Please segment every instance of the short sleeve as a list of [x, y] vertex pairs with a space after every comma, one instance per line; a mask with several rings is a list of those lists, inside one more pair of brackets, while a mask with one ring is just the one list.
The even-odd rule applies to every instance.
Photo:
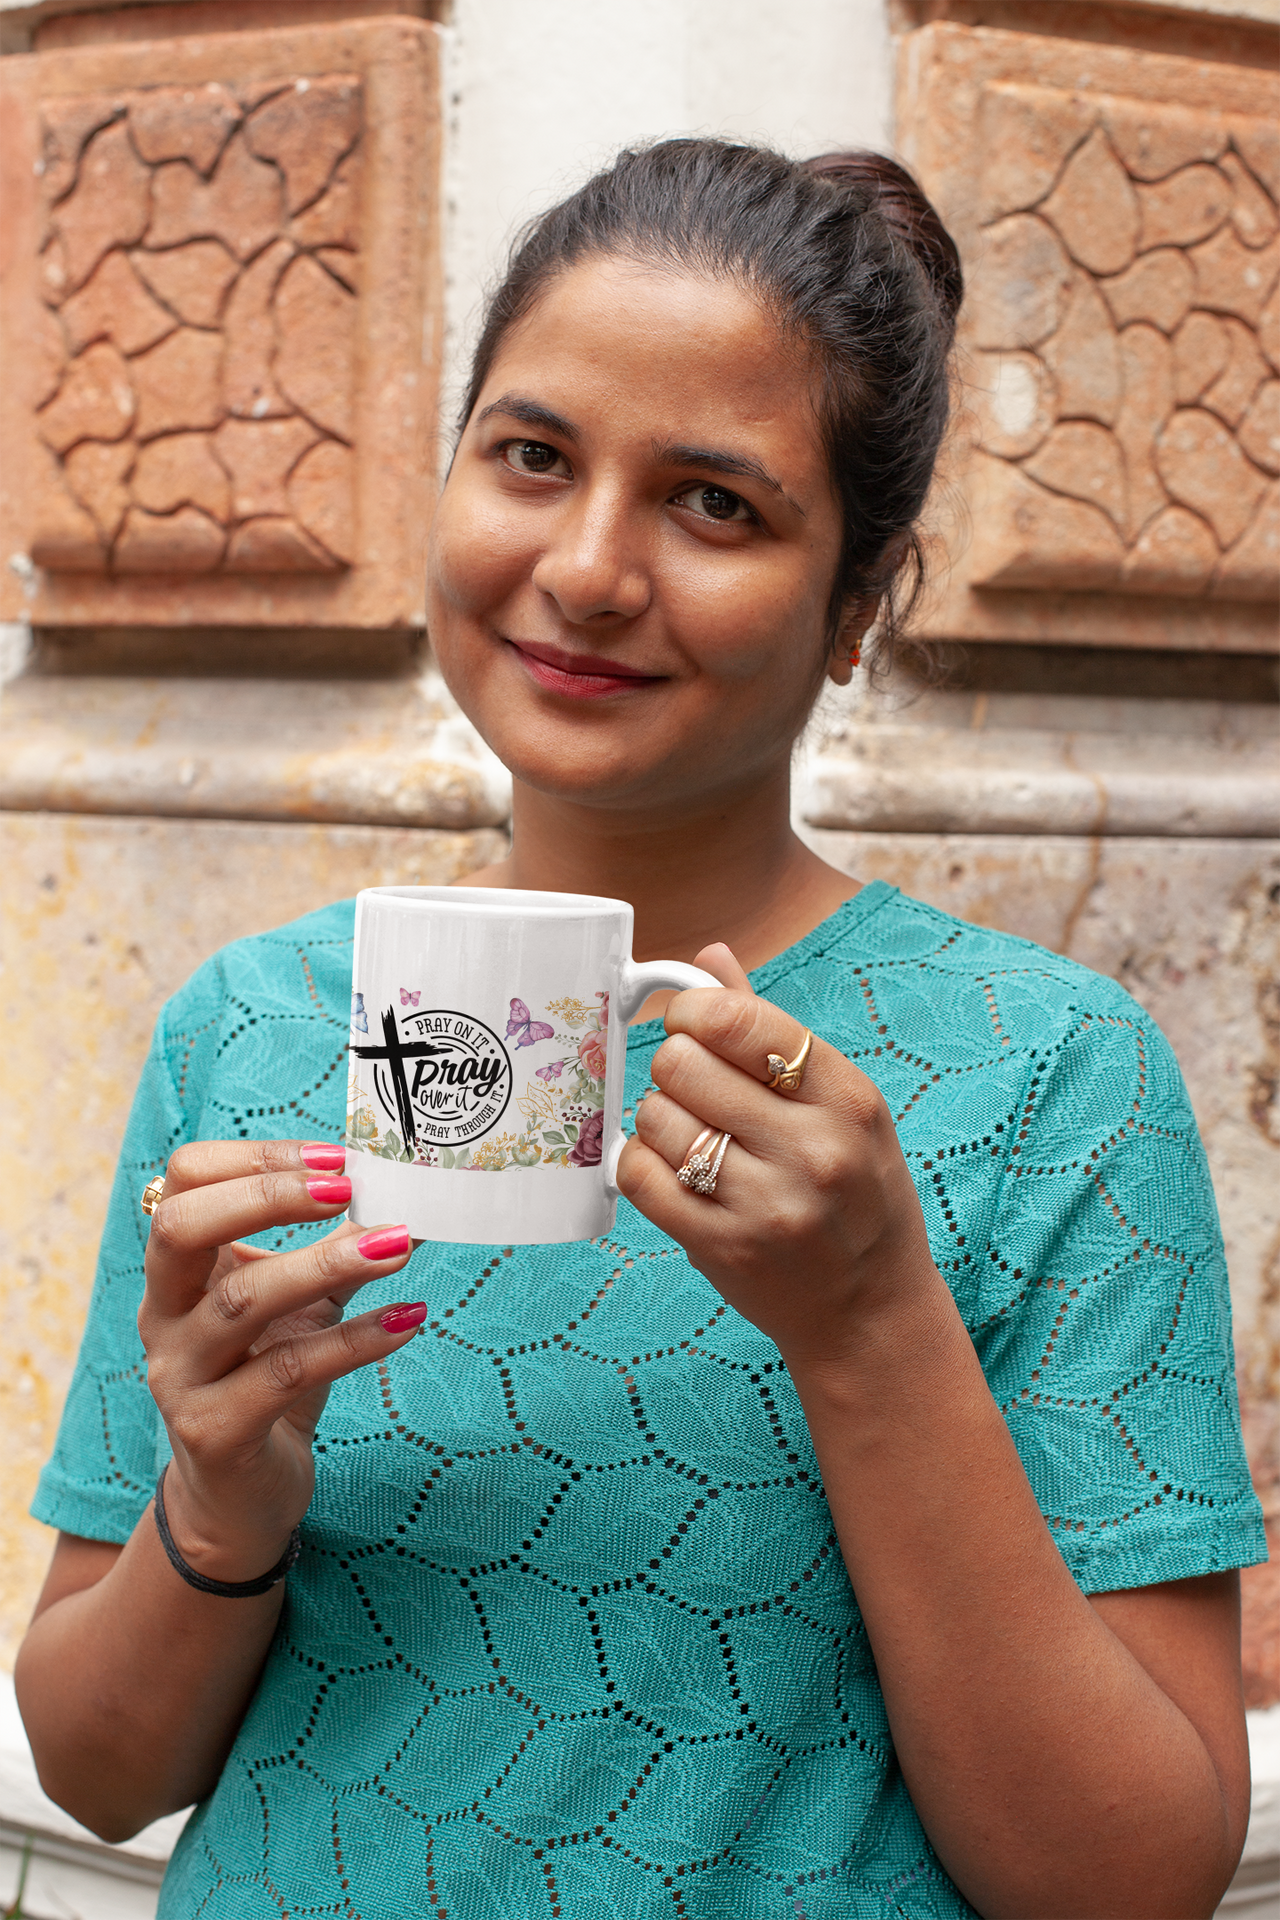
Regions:
[[163, 1171], [171, 1152], [188, 1137], [184, 1113], [167, 1056], [165, 1015], [161, 1015], [132, 1107], [113, 1185], [86, 1328], [52, 1457], [43, 1471], [31, 1509], [34, 1517], [63, 1531], [97, 1540], [123, 1543], [128, 1539], [150, 1500], [157, 1475], [169, 1452], [167, 1437], [146, 1383], [146, 1362], [135, 1320], [143, 1292], [146, 1221], [138, 1203], [148, 1179]]
[[984, 1258], [975, 1344], [1049, 1526], [1072, 1573], [1086, 1593], [1129, 1588], [1254, 1564], [1267, 1558], [1266, 1539], [1241, 1437], [1224, 1250], [1206, 1161], [1181, 1074], [1166, 1039], [1135, 1002], [1109, 985], [1068, 1022], [1060, 1040], [1034, 1054]]

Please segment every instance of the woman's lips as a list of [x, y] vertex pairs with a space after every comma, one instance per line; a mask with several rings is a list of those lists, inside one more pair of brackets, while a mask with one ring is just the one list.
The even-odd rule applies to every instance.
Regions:
[[641, 673], [601, 656], [574, 653], [544, 644], [509, 641], [534, 681], [548, 691], [573, 699], [592, 699], [655, 684], [666, 676]]

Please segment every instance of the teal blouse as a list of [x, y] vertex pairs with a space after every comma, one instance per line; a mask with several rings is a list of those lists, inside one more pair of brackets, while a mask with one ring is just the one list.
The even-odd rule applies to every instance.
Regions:
[[[360, 1304], [425, 1297], [430, 1320], [390, 1361], [337, 1382], [318, 1430], [316, 1490], [267, 1667], [217, 1788], [189, 1820], [163, 1885], [163, 1920], [340, 1913], [366, 1920], [505, 1920], [546, 1914], [572, 1920], [949, 1919], [972, 1912], [929, 1846], [898, 1769], [871, 1650], [836, 1540], [799, 1401], [775, 1346], [724, 1302], [671, 1241], [624, 1202], [609, 1240], [555, 1247], [422, 1246], [404, 1273], [366, 1289]], [[1241, 1444], [1221, 1236], [1197, 1130], [1169, 1045], [1118, 985], [1024, 941], [966, 924], [874, 881], [796, 946], [755, 971], [753, 984], [869, 1072], [889, 1099], [932, 1240], [1057, 1546], [1083, 1591], [1127, 1588], [1259, 1562], [1267, 1550]], [[138, 1195], [177, 1144], [197, 1138], [343, 1137], [353, 909], [349, 901], [221, 951], [164, 1008], [128, 1127], [79, 1366], [32, 1512], [69, 1533], [123, 1543], [143, 1513], [169, 1449], [147, 1386], [136, 1326], [146, 1229]], [[649, 1022], [628, 1038], [627, 1117], [644, 1094], [661, 1027]], [[322, 1228], [262, 1235], [279, 1247]]]

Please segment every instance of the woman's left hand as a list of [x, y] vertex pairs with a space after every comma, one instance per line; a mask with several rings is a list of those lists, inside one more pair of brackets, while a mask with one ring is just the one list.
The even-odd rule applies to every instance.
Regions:
[[[728, 948], [717, 944], [698, 954], [697, 964], [724, 982], [724, 990], [694, 989], [674, 996], [665, 1017], [669, 1037], [655, 1054], [652, 1072], [657, 1091], [642, 1103], [618, 1169], [619, 1189], [641, 1212], [683, 1246], [690, 1260], [737, 1310], [775, 1341], [789, 1365], [837, 1363], [872, 1317], [921, 1288], [929, 1292], [938, 1285], [919, 1201], [886, 1102], [874, 1082], [816, 1035], [800, 1087], [794, 1094], [769, 1088], [768, 1054], [795, 1059], [806, 1031], [795, 1018], [757, 996]], [[698, 1134], [708, 1126], [733, 1135], [712, 1197], [690, 1192], [675, 1178]]]

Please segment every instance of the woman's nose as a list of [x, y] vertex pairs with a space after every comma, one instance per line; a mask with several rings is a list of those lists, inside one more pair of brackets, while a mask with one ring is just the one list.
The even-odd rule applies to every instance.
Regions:
[[566, 621], [576, 624], [634, 619], [645, 611], [652, 595], [649, 573], [634, 529], [629, 527], [624, 503], [582, 501], [564, 515], [532, 571], [533, 585], [553, 599]]

